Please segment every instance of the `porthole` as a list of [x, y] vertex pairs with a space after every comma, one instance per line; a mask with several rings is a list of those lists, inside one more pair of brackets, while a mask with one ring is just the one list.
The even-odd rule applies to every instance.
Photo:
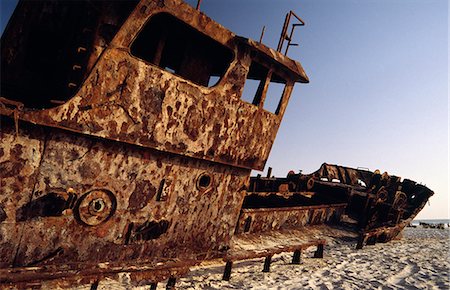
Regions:
[[113, 193], [107, 190], [101, 189], [97, 189], [89, 192], [80, 197], [74, 209], [74, 213], [76, 218], [84, 224], [91, 226], [95, 226], [102, 223], [107, 221], [115, 212], [117, 204], [116, 203], [116, 199]]
[[200, 190], [205, 190], [210, 187], [212, 183], [212, 179], [211, 175], [210, 175], [206, 173], [202, 173], [197, 179], [197, 188]]
[[99, 213], [103, 211], [105, 207], [105, 202], [103, 199], [99, 198], [94, 200], [89, 203], [89, 210], [92, 215]]

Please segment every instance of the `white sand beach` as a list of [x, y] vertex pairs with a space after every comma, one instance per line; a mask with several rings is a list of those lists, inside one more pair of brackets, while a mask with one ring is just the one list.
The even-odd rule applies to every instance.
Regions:
[[[235, 263], [230, 281], [222, 281], [224, 263], [196, 267], [185, 277], [178, 280], [176, 284], [176, 289], [450, 289], [450, 280], [449, 276], [450, 266], [449, 248], [450, 244], [449, 230], [414, 228], [406, 228], [402, 239], [383, 244], [367, 246], [360, 250], [355, 249], [354, 242], [338, 240], [328, 241], [323, 259], [312, 259], [314, 248], [302, 254], [302, 262], [299, 266], [290, 264], [292, 256], [287, 253], [273, 256], [270, 274], [262, 272], [263, 258]], [[106, 280], [100, 282], [98, 289], [131, 289], [125, 282]], [[158, 289], [165, 289], [165, 283], [158, 283]], [[148, 289], [148, 286], [134, 289]]]
[[313, 249], [305, 255], [301, 265], [290, 265], [291, 255], [283, 254], [274, 257], [270, 273], [261, 272], [263, 259], [242, 262], [234, 267], [230, 282], [221, 280], [223, 267], [199, 268], [192, 271], [187, 277], [180, 280], [177, 284], [179, 289], [450, 289], [449, 272], [450, 268], [449, 245], [449, 230], [424, 229], [420, 228], [406, 228], [403, 239], [384, 244], [378, 244], [365, 247], [361, 250], [355, 250], [353, 244], [336, 240], [325, 249], [325, 255], [323, 259], [311, 259]]

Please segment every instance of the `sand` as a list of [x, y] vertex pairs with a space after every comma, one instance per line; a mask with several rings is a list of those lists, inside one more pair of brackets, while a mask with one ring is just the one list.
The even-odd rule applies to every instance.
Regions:
[[305, 253], [302, 265], [290, 265], [291, 255], [283, 254], [274, 257], [270, 273], [261, 273], [263, 259], [243, 262], [234, 267], [230, 282], [221, 281], [223, 267], [211, 267], [207, 269], [198, 268], [193, 270], [186, 278], [181, 279], [177, 284], [179, 289], [450, 289], [449, 272], [450, 268], [449, 245], [449, 230], [425, 229], [418, 228], [414, 229], [406, 228], [403, 239], [365, 247], [361, 250], [354, 250], [354, 243], [335, 241], [325, 249], [325, 255], [323, 259], [312, 259], [312, 251]]
[[[263, 259], [256, 259], [235, 263], [230, 281], [222, 281], [222, 276], [224, 264], [214, 264], [196, 267], [185, 277], [178, 280], [176, 284], [177, 289], [450, 289], [450, 280], [449, 276], [450, 266], [449, 248], [450, 244], [449, 228], [442, 230], [436, 229], [406, 228], [402, 239], [383, 244], [367, 246], [360, 250], [356, 250], [353, 243], [347, 241], [333, 240], [326, 246], [324, 259], [312, 259], [314, 248], [302, 254], [302, 262], [299, 266], [290, 264], [292, 254], [280, 254], [273, 257], [270, 273], [262, 273]], [[131, 287], [122, 282], [108, 280], [100, 282], [98, 289], [130, 289]], [[158, 283], [158, 289], [165, 289], [165, 283]], [[149, 286], [134, 289], [149, 289]]]

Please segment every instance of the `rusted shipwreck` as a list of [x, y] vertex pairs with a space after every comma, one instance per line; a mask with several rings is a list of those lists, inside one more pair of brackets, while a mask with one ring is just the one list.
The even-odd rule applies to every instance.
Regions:
[[[117, 278], [125, 272], [134, 285], [155, 284], [167, 279], [169, 287], [192, 266], [204, 260], [222, 258], [226, 263], [224, 279], [229, 279], [233, 261], [266, 256], [265, 271], [269, 269], [271, 255], [284, 251], [294, 251], [293, 263], [297, 263], [302, 249], [317, 245], [315, 257], [321, 257], [326, 237], [335, 234], [334, 230], [343, 227], [360, 236], [358, 246], [392, 239], [411, 221], [433, 193], [427, 188], [412, 181], [381, 173], [324, 164], [318, 171], [308, 175], [289, 173], [286, 178], [250, 177], [251, 169], [263, 170], [295, 83], [307, 83], [308, 79], [301, 65], [280, 52], [291, 44], [292, 29], [305, 23], [292, 12], [287, 14], [277, 51], [259, 42], [237, 36], [192, 7], [178, 0], [87, 1], [20, 1], [1, 39], [0, 248], [0, 284], [16, 287], [52, 285], [67, 286], [83, 283], [96, 283], [104, 277]], [[251, 99], [244, 100], [244, 86], [251, 81], [259, 82]], [[271, 86], [281, 86], [279, 101], [271, 102]]]

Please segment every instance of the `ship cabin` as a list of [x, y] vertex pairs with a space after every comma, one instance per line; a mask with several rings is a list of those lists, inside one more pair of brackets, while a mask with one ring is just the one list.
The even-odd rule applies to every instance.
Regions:
[[301, 64], [257, 41], [237, 36], [195, 8], [179, 0], [105, 1], [79, 1], [20, 1], [1, 38], [1, 155], [0, 231], [7, 234], [0, 236], [1, 255], [0, 268], [40, 266], [45, 264], [47, 268], [70, 264], [75, 269], [86, 269], [87, 265], [106, 262], [115, 267], [150, 264], [179, 258], [181, 267], [209, 258], [222, 256], [229, 247], [237, 225], [251, 170], [263, 170], [295, 84], [309, 82]]

